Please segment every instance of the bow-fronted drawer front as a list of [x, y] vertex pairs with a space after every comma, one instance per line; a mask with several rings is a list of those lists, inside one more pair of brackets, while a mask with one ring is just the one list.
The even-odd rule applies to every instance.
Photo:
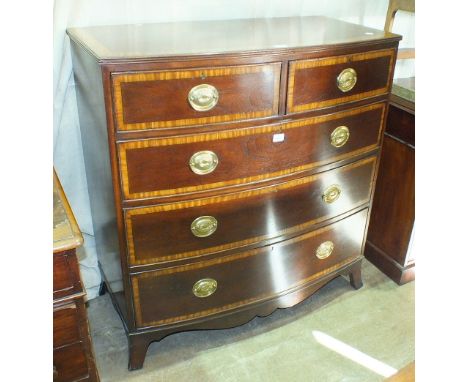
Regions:
[[365, 209], [335, 223], [279, 243], [201, 262], [194, 262], [187, 265], [160, 269], [131, 275], [134, 298], [137, 328], [157, 326], [191, 320], [229, 311], [252, 304], [267, 301], [282, 294], [306, 287], [320, 278], [347, 266], [358, 259], [361, 255], [362, 238], [364, 234], [368, 210]]
[[294, 113], [329, 107], [348, 102], [356, 101], [385, 94], [390, 91], [392, 70], [394, 64], [395, 54], [395, 49], [386, 49], [361, 53], [323, 58], [291, 61], [289, 69], [287, 105], [287, 113]]
[[369, 202], [376, 161], [376, 157], [373, 156], [339, 168], [266, 187], [253, 189], [227, 195], [138, 208], [126, 209], [124, 213], [130, 265], [135, 266], [152, 264], [202, 256], [250, 245], [259, 245], [267, 240], [296, 235], [307, 229], [313, 229], [314, 225], [359, 207]]
[[386, 108], [385, 103], [375, 103], [363, 107], [279, 124], [175, 137], [119, 142], [118, 146], [123, 196], [126, 200], [151, 198], [210, 190], [253, 183], [286, 176], [298, 172], [305, 171], [377, 149], [380, 141]]
[[113, 103], [117, 129], [122, 131], [156, 129], [237, 121], [273, 116], [278, 114], [281, 63], [267, 63], [269, 64], [217, 67], [177, 70], [129, 72], [117, 72], [112, 74]]

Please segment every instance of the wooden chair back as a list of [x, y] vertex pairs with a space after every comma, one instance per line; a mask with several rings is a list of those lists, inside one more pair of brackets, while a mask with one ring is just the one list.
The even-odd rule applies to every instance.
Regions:
[[[399, 10], [408, 12], [415, 13], [415, 0], [389, 0], [389, 4], [387, 12], [384, 30], [387, 32], [391, 32], [396, 14]], [[404, 49], [399, 49], [397, 59], [411, 59], [415, 58], [415, 48], [402, 48]]]

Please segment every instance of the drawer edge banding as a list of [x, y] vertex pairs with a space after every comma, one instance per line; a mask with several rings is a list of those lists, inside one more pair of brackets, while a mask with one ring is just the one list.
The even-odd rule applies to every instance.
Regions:
[[[295, 113], [332, 106], [345, 102], [350, 102], [382, 95], [389, 92], [389, 88], [395, 54], [395, 49], [387, 49], [369, 52], [314, 59], [310, 59], [295, 61], [290, 64], [290, 71], [288, 77], [288, 84], [287, 107], [288, 112]], [[305, 69], [323, 66], [330, 66], [338, 64], [348, 63], [351, 56], [351, 62], [362, 61], [381, 57], [389, 56], [391, 61], [389, 62], [387, 79], [385, 87], [351, 95], [303, 104], [298, 105], [294, 105], [294, 96], [293, 98], [295, 79], [295, 71], [298, 69]]]
[[[137, 325], [141, 328], [148, 326], [156, 326], [180, 322], [208, 316], [233, 309], [242, 306], [271, 299], [282, 294], [287, 294], [292, 290], [310, 282], [336, 270], [352, 263], [363, 256], [357, 256], [348, 258], [338, 263], [311, 275], [290, 285], [287, 289], [276, 293], [266, 293], [244, 300], [186, 315], [148, 322], [143, 322], [140, 302], [139, 285], [139, 279], [157, 276], [169, 275], [176, 273], [205, 268], [210, 266], [243, 259], [263, 253], [266, 247], [260, 247], [244, 252], [213, 259], [202, 262], [140, 273], [131, 278], [134, 294], [134, 301], [135, 313]], [[276, 245], [281, 246], [290, 245], [319, 235], [334, 229], [334, 223], [326, 226], [279, 243]]]
[[[199, 134], [180, 137], [118, 142], [118, 147], [122, 192], [125, 200], [144, 199], [193, 192], [200, 192], [222, 187], [233, 186], [285, 176], [296, 172], [309, 170], [316, 167], [368, 152], [378, 147], [380, 142], [385, 114], [386, 103], [376, 103], [370, 105], [341, 112], [319, 116], [281, 124], [234, 130], [230, 130], [205, 134]], [[193, 143], [234, 138], [259, 134], [282, 132], [289, 129], [312, 125], [352, 116], [378, 109], [382, 108], [381, 113], [378, 137], [376, 144], [368, 146], [324, 160], [270, 173], [257, 175], [241, 178], [195, 186], [187, 186], [174, 189], [168, 189], [131, 193], [129, 187], [129, 180], [126, 151], [130, 149], [137, 149]]]
[[[153, 321], [146, 323], [141, 323], [141, 313], [139, 310], [135, 310], [136, 319], [140, 329], [144, 329], [148, 327], [172, 324], [188, 321], [199, 318], [205, 318], [218, 313], [228, 312], [229, 311], [241, 307], [246, 307], [252, 304], [264, 302], [280, 296], [289, 294], [315, 280], [327, 274], [346, 267], [360, 259], [362, 257], [352, 257], [354, 258], [347, 259], [341, 262], [314, 274], [309, 277], [298, 282], [292, 285], [287, 289], [281, 292], [270, 294], [266, 294], [249, 299], [240, 301], [236, 303], [228, 304], [221, 307], [199, 312], [185, 316], [179, 316], [172, 319], [167, 319], [159, 321]], [[134, 299], [135, 303], [139, 303], [139, 298], [135, 295]]]
[[[187, 258], [196, 258], [221, 252], [240, 248], [266, 240], [287, 235], [292, 235], [297, 232], [300, 232], [315, 225], [326, 221], [335, 217], [335, 215], [331, 214], [329, 215], [325, 215], [319, 218], [297, 225], [276, 232], [276, 236], [266, 235], [256, 237], [207, 248], [202, 250], [197, 250], [179, 253], [172, 255], [156, 257], [150, 260], [133, 260], [134, 262], [129, 265], [133, 267], [144, 266], [148, 266], [156, 264], [180, 260]], [[358, 202], [350, 208], [350, 211], [366, 205], [368, 199]], [[130, 250], [130, 244], [128, 246]], [[131, 245], [131, 246], [133, 250], [133, 245]], [[133, 253], [133, 259], [135, 258]]]
[[[271, 63], [247, 65], [235, 66], [227, 66], [211, 68], [201, 68], [181, 70], [144, 71], [138, 73], [116, 72], [112, 73], [113, 105], [115, 111], [117, 131], [132, 131], [179, 127], [179, 128], [194, 125], [219, 123], [268, 117], [277, 115], [279, 110], [279, 91], [280, 77], [282, 62], [271, 62]], [[123, 116], [123, 108], [121, 84], [128, 82], [175, 80], [178, 79], [189, 79], [195, 77], [203, 77], [204, 79], [212, 77], [232, 75], [237, 75], [266, 72], [268, 68], [274, 75], [274, 94], [273, 103], [271, 109], [251, 112], [244, 112], [206, 117], [189, 118], [185, 119], [132, 123], [125, 123]]]
[[[148, 265], [157, 263], [177, 260], [188, 257], [199, 257], [204, 255], [236, 248], [262, 241], [268, 239], [272, 235], [263, 235], [235, 242], [220, 245], [203, 249], [156, 257], [146, 260], [136, 260], [132, 224], [132, 216], [158, 212], [164, 212], [226, 202], [233, 200], [274, 193], [279, 190], [287, 189], [311, 183], [322, 177], [323, 173], [319, 173], [287, 182], [254, 190], [249, 190], [223, 196], [216, 196], [207, 198], [146, 207], [142, 207], [124, 210], [129, 263], [131, 266]], [[336, 215], [332, 214], [323, 216], [301, 224], [287, 228], [277, 232], [277, 236], [294, 233], [306, 228], [334, 217]], [[342, 167], [342, 172], [347, 172], [367, 164], [373, 162], [373, 166], [371, 182], [374, 176], [375, 172], [376, 157], [372, 156]], [[369, 193], [366, 199], [359, 201], [347, 210], [351, 210], [364, 204], [369, 200], [372, 187], [369, 187]]]

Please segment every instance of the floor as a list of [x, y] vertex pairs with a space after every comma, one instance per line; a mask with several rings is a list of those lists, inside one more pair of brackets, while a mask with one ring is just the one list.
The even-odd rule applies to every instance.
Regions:
[[132, 381], [209, 382], [216, 381], [231, 382], [255, 381], [368, 382], [381, 381], [414, 360], [414, 282], [399, 287], [369, 262], [363, 261], [363, 288], [356, 292], [343, 277], [335, 279], [305, 301], [292, 308], [277, 310], [268, 317], [257, 318], [235, 329], [187, 332], [170, 335], [160, 342], [150, 344], [143, 369], [131, 372], [127, 370], [127, 342], [122, 325], [107, 294], [90, 301], [88, 312], [97, 365], [102, 382]]

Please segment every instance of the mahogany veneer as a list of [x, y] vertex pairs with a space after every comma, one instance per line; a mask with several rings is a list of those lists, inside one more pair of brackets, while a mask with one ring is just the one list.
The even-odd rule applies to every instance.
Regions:
[[[158, 326], [186, 321], [231, 310], [236, 307], [242, 307], [271, 299], [279, 295], [298, 288], [318, 279], [323, 275], [354, 262], [361, 255], [361, 243], [355, 241], [356, 235], [364, 235], [368, 210], [364, 210], [336, 223], [275, 244], [216, 258], [204, 262], [134, 274], [131, 279], [135, 297], [136, 327]], [[219, 285], [213, 298], [194, 299], [192, 292], [192, 286], [196, 281], [206, 277], [211, 277], [217, 280]], [[321, 260], [313, 255], [317, 247], [325, 240], [331, 240], [334, 244], [333, 255]], [[164, 300], [164, 304], [153, 303]], [[281, 270], [281, 280], [277, 279]]]
[[[130, 265], [138, 265], [197, 257], [258, 242], [281, 235], [290, 235], [295, 234], [320, 222], [368, 203], [371, 194], [376, 158], [372, 157], [329, 171], [258, 189], [229, 194], [223, 197], [214, 197], [161, 205], [125, 210], [125, 219], [127, 230], [127, 240]], [[214, 215], [218, 222], [217, 231], [208, 237], [200, 238], [193, 235], [190, 229], [193, 220], [202, 215]], [[346, 198], [340, 198], [333, 204], [324, 203], [322, 199], [322, 191], [327, 187], [337, 182], [342, 185], [341, 189]]]
[[415, 218], [415, 104], [392, 94], [387, 120], [387, 125], [382, 148], [382, 156], [376, 186], [373, 209], [370, 220], [369, 232], [366, 243], [365, 254], [369, 260], [398, 284], [402, 285], [415, 279], [415, 261], [414, 254], [411, 250], [411, 243], [414, 230]]
[[[176, 71], [165, 71], [113, 74], [112, 79], [114, 95], [114, 106], [116, 113], [118, 130], [133, 130], [221, 122], [270, 116], [278, 114], [278, 99], [281, 62], [264, 65], [233, 66], [216, 68], [200, 68], [192, 70]], [[189, 90], [200, 83], [200, 78], [216, 87], [223, 95], [219, 100], [217, 107], [202, 114], [195, 110], [187, 107], [187, 95]]]
[[129, 337], [129, 369], [142, 368], [148, 344], [182, 330], [229, 328], [246, 322], [257, 315], [264, 316], [277, 309], [298, 304], [336, 276], [347, 275], [356, 289], [362, 285], [360, 269], [382, 138], [395, 57], [400, 36], [322, 17], [239, 20], [70, 29], [80, 122], [95, 234], [103, 277]]
[[[392, 79], [391, 75], [395, 53], [393, 49], [388, 49], [341, 56], [296, 61], [291, 63], [289, 72], [287, 108], [288, 112], [296, 112], [331, 106], [341, 103], [383, 94], [387, 92]], [[351, 66], [358, 74], [358, 80], [352, 89], [344, 93], [336, 85], [336, 81], [341, 71]]]
[[[242, 184], [253, 183], [260, 180], [282, 176], [300, 171], [309, 170], [350, 156], [375, 150], [379, 145], [385, 113], [385, 103], [378, 103], [337, 113], [297, 120], [292, 122], [218, 132], [209, 134], [199, 134], [170, 139], [166, 138], [119, 142], [118, 146], [123, 190], [125, 199], [147, 198], [199, 191]], [[187, 164], [192, 154], [208, 148], [217, 153], [219, 163], [215, 171], [202, 177], [192, 172]], [[352, 132], [348, 141], [344, 146], [336, 148], [330, 145], [330, 135], [336, 127], [346, 125]], [[273, 142], [272, 138], [273, 134], [284, 134], [284, 142]], [[292, 150], [296, 155], [291, 155]]]

